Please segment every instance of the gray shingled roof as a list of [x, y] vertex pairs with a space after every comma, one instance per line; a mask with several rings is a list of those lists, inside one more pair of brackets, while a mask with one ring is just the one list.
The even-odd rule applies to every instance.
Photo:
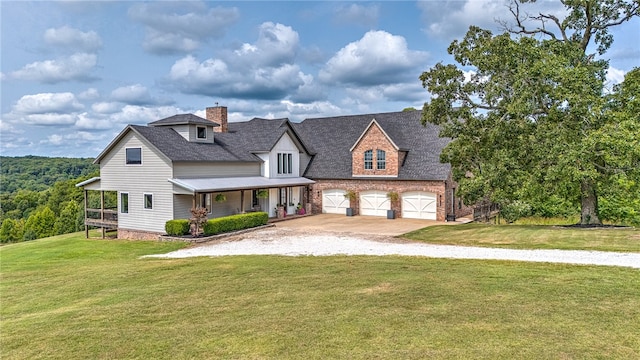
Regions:
[[439, 132], [439, 127], [430, 124], [425, 127], [420, 122], [421, 111], [383, 113], [308, 119], [293, 125], [304, 142], [316, 153], [303, 176], [314, 179], [352, 179], [352, 161], [350, 149], [355, 143], [374, 118], [400, 149], [408, 151], [404, 164], [400, 169], [397, 179], [408, 180], [446, 180], [450, 170], [450, 165], [440, 163], [439, 157], [442, 150], [449, 140], [438, 136]]
[[259, 158], [250, 152], [245, 150], [239, 152], [237, 147], [229, 147], [222, 144], [217, 141], [218, 134], [214, 135], [215, 143], [211, 144], [190, 142], [183, 137], [170, 127], [157, 127], [130, 125], [131, 128], [143, 137], [168, 158], [173, 161], [180, 162], [196, 161], [213, 162], [221, 161], [224, 162], [262, 162]]
[[148, 124], [150, 126], [159, 126], [182, 125], [203, 125], [212, 126], [216, 127], [221, 126], [216, 123], [200, 117], [193, 114], [178, 114], [170, 117], [155, 121]]

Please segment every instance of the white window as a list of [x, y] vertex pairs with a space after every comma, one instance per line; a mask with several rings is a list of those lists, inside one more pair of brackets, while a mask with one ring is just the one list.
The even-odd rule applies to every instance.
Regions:
[[197, 127], [197, 138], [200, 139], [205, 139], [207, 138], [207, 134], [206, 127]]
[[144, 209], [153, 209], [153, 194], [145, 193], [143, 197], [144, 199]]
[[128, 213], [128, 193], [121, 193], [120, 203], [120, 207], [121, 213]]
[[379, 150], [378, 148], [377, 153], [377, 170], [385, 170], [386, 168], [386, 152], [383, 150]]
[[279, 153], [277, 154], [278, 168], [278, 174], [292, 174], [293, 172], [292, 154], [290, 153]]
[[373, 152], [372, 150], [368, 150], [364, 152], [364, 169], [367, 170], [372, 170], [373, 168]]
[[212, 210], [211, 201], [212, 197], [210, 193], [206, 193], [208, 194], [201, 194], [200, 199], [200, 207], [205, 208], [207, 209], [209, 214], [211, 214]]
[[141, 165], [142, 163], [142, 155], [141, 148], [126, 148], [126, 164], [129, 165]]

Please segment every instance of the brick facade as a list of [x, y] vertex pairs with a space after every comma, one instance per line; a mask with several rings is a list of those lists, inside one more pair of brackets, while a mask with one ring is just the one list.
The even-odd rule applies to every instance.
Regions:
[[[397, 176], [399, 167], [399, 152], [389, 140], [377, 123], [373, 122], [353, 149], [352, 154], [352, 170], [353, 176]], [[384, 150], [386, 154], [386, 164], [384, 170], [377, 170], [377, 150]], [[373, 156], [372, 155], [373, 163], [372, 169], [365, 169], [364, 160], [364, 153], [368, 150], [372, 150]]]
[[437, 181], [421, 181], [401, 180], [379, 179], [319, 180], [317, 179], [315, 184], [310, 186], [310, 199], [313, 213], [322, 213], [322, 191], [332, 189], [342, 189], [347, 191], [351, 190], [356, 192], [356, 200], [349, 205], [355, 210], [355, 215], [359, 214], [360, 206], [359, 202], [360, 192], [364, 191], [375, 190], [386, 192], [396, 192], [399, 196], [399, 200], [391, 203], [391, 209], [395, 211], [396, 217], [400, 218], [402, 215], [402, 194], [406, 192], [415, 191], [434, 193], [436, 196], [436, 206], [437, 204], [436, 217], [436, 221], [446, 221], [446, 214], [454, 214], [451, 210], [451, 203], [455, 205], [455, 215], [458, 217], [467, 215], [472, 212], [472, 208], [463, 205], [458, 209], [459, 199], [451, 200], [451, 190], [448, 184], [454, 184], [453, 182]]

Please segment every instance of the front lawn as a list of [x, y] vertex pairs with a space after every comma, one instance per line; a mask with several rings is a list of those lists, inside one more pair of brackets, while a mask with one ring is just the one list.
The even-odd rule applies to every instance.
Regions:
[[425, 358], [462, 359], [640, 358], [640, 270], [595, 266], [578, 266], [499, 261], [455, 260], [391, 256], [383, 257], [349, 256], [317, 257], [243, 256], [233, 257], [176, 259], [139, 259], [140, 255], [172, 251], [185, 244], [111, 240], [86, 240], [75, 234], [0, 247], [1, 347], [2, 359], [119, 359], [123, 358], [176, 359], [209, 358], [242, 359], [421, 359]]
[[474, 224], [433, 226], [402, 235], [403, 238], [437, 244], [525, 249], [547, 249], [588, 250], [630, 252], [640, 252], [640, 229], [628, 228], [597, 228], [587, 229], [556, 226], [522, 225], [489, 225], [472, 223]]

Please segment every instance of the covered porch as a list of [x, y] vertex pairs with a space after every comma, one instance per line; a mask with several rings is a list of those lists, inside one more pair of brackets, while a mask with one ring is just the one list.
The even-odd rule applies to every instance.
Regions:
[[[117, 191], [106, 191], [100, 187], [100, 177], [94, 177], [83, 182], [76, 184], [76, 187], [82, 187], [84, 191], [84, 215], [85, 237], [89, 239], [89, 231], [96, 228], [100, 229], [102, 239], [107, 238], [107, 232], [116, 231], [118, 228]], [[96, 199], [97, 196], [93, 193], [99, 193], [99, 203]]]
[[180, 197], [189, 196], [189, 204], [185, 198], [175, 201], [183, 205], [177, 207], [175, 218], [183, 217], [190, 208], [197, 207], [208, 208], [212, 217], [256, 211], [263, 211], [268, 213], [271, 218], [282, 217], [286, 214], [296, 214], [299, 208], [306, 208], [310, 198], [309, 187], [314, 181], [301, 177], [276, 178], [254, 177], [235, 177], [233, 178], [209, 178], [187, 179], [180, 178], [168, 179], [174, 186], [174, 194]]

